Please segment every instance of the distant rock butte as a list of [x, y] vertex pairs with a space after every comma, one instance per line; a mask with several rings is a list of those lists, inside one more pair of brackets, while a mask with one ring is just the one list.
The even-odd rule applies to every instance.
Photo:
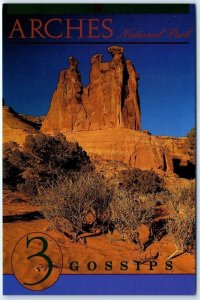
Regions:
[[102, 54], [96, 54], [92, 57], [91, 62], [90, 83], [88, 87], [83, 87], [81, 80], [81, 75], [78, 69], [78, 60], [69, 56], [69, 68], [60, 72], [59, 80], [56, 91], [54, 92], [49, 111], [43, 123], [42, 128], [42, 132], [56, 131], [63, 130], [73, 132], [84, 130], [95, 130], [113, 128], [128, 128], [136, 130], [140, 130], [141, 126], [140, 117], [140, 107], [137, 84], [139, 78], [131, 61], [124, 58], [123, 51], [123, 47], [115, 46], [108, 47], [108, 50], [114, 58], [109, 62], [102, 62]]

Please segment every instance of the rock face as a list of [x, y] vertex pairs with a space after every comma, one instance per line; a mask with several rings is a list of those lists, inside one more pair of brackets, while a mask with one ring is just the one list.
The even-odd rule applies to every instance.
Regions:
[[114, 58], [109, 62], [102, 62], [102, 55], [98, 54], [94, 55], [91, 60], [90, 85], [84, 88], [81, 83], [81, 76], [78, 70], [78, 62], [74, 57], [69, 57], [69, 68], [65, 70], [61, 71], [57, 88], [54, 93], [49, 111], [44, 121], [42, 128], [42, 132], [58, 131], [60, 130], [73, 132], [73, 131], [105, 129], [121, 127], [122, 128], [128, 128], [136, 130], [140, 130], [140, 106], [137, 86], [138, 76], [131, 61], [125, 59], [122, 47], [113, 46], [108, 48], [108, 50]]
[[152, 170], [161, 175], [165, 174], [171, 176], [177, 175], [184, 178], [194, 178], [195, 174], [195, 166], [191, 164], [191, 159], [188, 153], [186, 138], [178, 138], [154, 136], [144, 132], [132, 130], [127, 128], [109, 128], [111, 129], [79, 132], [63, 132], [68, 140], [72, 141], [76, 141], [86, 150], [89, 155], [95, 154], [105, 159], [120, 161], [125, 163], [134, 168], [138, 168], [146, 170]]
[[39, 130], [40, 129], [45, 118], [45, 116], [35, 116], [23, 114], [18, 113], [20, 114], [18, 114], [23, 120], [27, 121], [31, 124], [37, 129]]
[[69, 68], [65, 70], [61, 71], [57, 88], [54, 93], [49, 111], [43, 123], [41, 130], [45, 133], [53, 134], [58, 131], [64, 133], [68, 140], [77, 141], [87, 151], [89, 155], [95, 154], [105, 159], [120, 161], [125, 163], [132, 167], [149, 170], [153, 170], [158, 173], [172, 175], [176, 174], [182, 177], [194, 178], [194, 165], [192, 165], [190, 157], [186, 148], [186, 140], [182, 138], [159, 137], [153, 136], [148, 130], [141, 132], [140, 107], [138, 92], [138, 76], [131, 61], [125, 59], [122, 47], [112, 46], [107, 49], [113, 58], [110, 62], [102, 62], [102, 54], [95, 54], [91, 59], [90, 83], [88, 87], [83, 87], [81, 83], [81, 76], [78, 70], [78, 62], [74, 57], [69, 57]]
[[20, 144], [23, 144], [27, 135], [36, 133], [36, 129], [32, 124], [32, 123], [28, 121], [23, 118], [12, 109], [11, 107], [4, 105], [3, 108], [3, 142], [15, 141], [16, 142]]

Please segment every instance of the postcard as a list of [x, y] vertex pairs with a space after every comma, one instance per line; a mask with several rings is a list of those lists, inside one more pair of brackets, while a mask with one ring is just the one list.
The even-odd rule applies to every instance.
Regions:
[[196, 159], [195, 148], [196, 139], [195, 120], [196, 86], [196, 25], [194, 4], [3, 4], [3, 215], [3, 288], [6, 295], [194, 295], [196, 291], [196, 213], [195, 172]]

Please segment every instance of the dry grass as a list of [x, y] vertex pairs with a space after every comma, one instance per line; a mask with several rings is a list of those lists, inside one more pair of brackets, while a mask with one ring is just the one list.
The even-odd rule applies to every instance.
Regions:
[[119, 173], [119, 188], [122, 188], [133, 193], [147, 194], [154, 193], [158, 193], [162, 191], [163, 189], [163, 180], [159, 175], [152, 171], [147, 170], [143, 170], [136, 168], [132, 168], [134, 169], [124, 170]]
[[45, 217], [51, 224], [54, 228], [60, 231], [73, 233], [72, 234], [76, 237], [82, 232], [84, 223], [87, 222], [88, 214], [93, 216], [94, 221], [103, 214], [112, 198], [112, 192], [107, 186], [103, 178], [97, 174], [93, 173], [83, 173], [78, 172], [74, 173], [71, 173], [70, 176], [60, 178], [57, 182], [45, 188], [40, 188], [38, 192], [38, 196], [35, 201], [41, 206], [41, 210]]
[[177, 249], [183, 252], [195, 247], [195, 219], [196, 215], [195, 210], [195, 186], [194, 182], [191, 182], [190, 186], [186, 188], [187, 187], [174, 187], [170, 194], [166, 199], [166, 203], [169, 208], [173, 209], [172, 212], [171, 217], [167, 223], [167, 231], [171, 236], [174, 242]]
[[143, 197], [138, 193], [134, 193], [134, 194], [123, 189], [119, 189], [121, 190], [116, 190], [114, 196], [113, 200], [110, 205], [112, 215], [111, 217], [116, 229], [118, 229], [123, 235], [127, 235], [131, 242], [136, 236], [136, 230], [139, 225], [148, 223], [152, 219], [154, 212], [154, 207], [155, 203], [152, 201], [152, 197], [148, 198], [148, 196]]

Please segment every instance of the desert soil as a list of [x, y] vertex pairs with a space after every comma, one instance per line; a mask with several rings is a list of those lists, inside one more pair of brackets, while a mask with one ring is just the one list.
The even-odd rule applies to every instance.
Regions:
[[[143, 252], [138, 245], [122, 239], [122, 236], [116, 231], [111, 235], [110, 233], [87, 237], [85, 242], [73, 243], [63, 234], [50, 229], [48, 222], [42, 218], [38, 207], [29, 204], [29, 199], [19, 193], [15, 192], [5, 191], [4, 196], [3, 212], [4, 216], [3, 232], [4, 268], [4, 274], [12, 274], [11, 259], [13, 250], [16, 244], [23, 236], [32, 232], [43, 232], [53, 237], [57, 242], [61, 248], [63, 256], [63, 262], [62, 273], [69, 274], [85, 273], [124, 274], [132, 273], [133, 274], [148, 274], [146, 273], [163, 274], [195, 274], [195, 257], [194, 250], [190, 253], [187, 252], [172, 259], [173, 268], [166, 270], [166, 263], [167, 257], [173, 253], [176, 249], [171, 237], [167, 234], [159, 241], [155, 241]], [[130, 168], [124, 163], [115, 161], [105, 160], [95, 155], [91, 157], [96, 167], [96, 170], [107, 178], [109, 182], [114, 182], [119, 171]], [[187, 187], [188, 180], [166, 177], [165, 182], [168, 187], [181, 184]], [[20, 250], [19, 253], [15, 253], [15, 266], [22, 269]], [[88, 270], [87, 265], [89, 261], [94, 261], [98, 267], [93, 271]], [[70, 270], [70, 262], [77, 261], [80, 269], [76, 271]], [[105, 261], [112, 261], [112, 270], [108, 271], [105, 270]], [[122, 261], [128, 261], [128, 270], [121, 270], [120, 265]], [[150, 260], [155, 260], [158, 265], [151, 267], [154, 269], [150, 271]], [[139, 261], [143, 262], [140, 266], [140, 270], [137, 270], [135, 261]], [[49, 249], [51, 257], [54, 257], [54, 249]]]
[[[33, 206], [28, 205], [26, 201], [16, 203], [16, 200], [11, 204], [8, 194], [4, 204], [4, 221], [3, 228], [4, 270], [4, 274], [12, 274], [11, 259], [13, 250], [16, 244], [23, 236], [32, 232], [43, 232], [48, 234], [54, 238], [61, 248], [63, 256], [63, 265], [62, 272], [67, 274], [86, 273], [92, 274], [96, 273], [117, 274], [131, 273], [135, 274], [152, 273], [171, 273], [176, 274], [180, 273], [191, 274], [195, 273], [195, 258], [194, 253], [185, 253], [172, 259], [173, 269], [166, 271], [166, 263], [167, 257], [175, 251], [175, 246], [168, 235], [164, 236], [160, 241], [156, 241], [152, 244], [144, 251], [139, 248], [137, 244], [122, 240], [122, 236], [116, 231], [112, 234], [108, 233], [97, 236], [91, 236], [86, 238], [86, 243], [81, 242], [77, 243], [73, 243], [62, 234], [50, 229], [47, 220], [41, 219], [38, 213], [38, 208]], [[77, 261], [79, 265], [79, 271], [71, 271], [69, 267], [71, 261]], [[92, 271], [88, 270], [87, 265], [91, 261], [95, 261], [97, 265], [96, 270]], [[128, 270], [121, 270], [120, 266], [121, 261], [128, 261]], [[105, 271], [105, 261], [112, 261], [112, 270]], [[21, 261], [20, 252], [16, 255], [20, 256], [15, 261], [15, 268], [17, 263], [20, 270], [22, 268]], [[154, 256], [157, 264], [151, 271], [149, 259], [154, 260]], [[136, 270], [136, 264], [132, 261], [143, 261], [140, 267], [140, 270]], [[25, 219], [26, 213], [32, 213], [32, 220]], [[50, 253], [51, 256], [54, 257], [54, 253]]]

